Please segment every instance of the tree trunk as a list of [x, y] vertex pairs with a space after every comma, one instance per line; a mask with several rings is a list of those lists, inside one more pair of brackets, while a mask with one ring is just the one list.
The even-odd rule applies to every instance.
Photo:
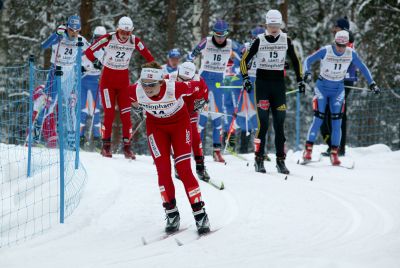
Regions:
[[91, 26], [89, 22], [88, 22], [92, 17], [93, 4], [93, 0], [81, 0], [80, 16], [81, 18], [81, 35], [85, 37], [88, 40], [90, 40], [91, 32]]
[[169, 0], [168, 3], [168, 9], [167, 28], [167, 49], [169, 50], [173, 48], [174, 48], [176, 38], [176, 34], [177, 28], [176, 30], [177, 16], [177, 1], [175, 0]]
[[280, 13], [281, 11], [282, 17], [282, 18], [285, 24], [285, 27], [287, 30], [288, 26], [288, 0], [282, 0], [284, 1], [280, 1], [279, 8]]

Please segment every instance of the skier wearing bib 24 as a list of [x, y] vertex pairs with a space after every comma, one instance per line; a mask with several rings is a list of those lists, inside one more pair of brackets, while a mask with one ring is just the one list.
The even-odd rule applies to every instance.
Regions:
[[157, 169], [159, 187], [167, 218], [167, 223], [165, 231], [168, 233], [178, 231], [180, 223], [180, 217], [175, 198], [175, 189], [171, 175], [171, 163], [170, 156], [172, 147], [174, 154], [175, 165], [179, 176], [184, 185], [185, 190], [193, 211], [197, 229], [199, 234], [210, 232], [210, 227], [208, 217], [205, 211], [198, 182], [192, 172], [190, 160], [191, 158], [191, 133], [190, 118], [183, 97], [193, 94], [201, 90], [202, 84], [200, 81], [182, 82], [163, 80], [163, 73], [162, 68], [157, 62], [154, 62], [143, 65], [139, 82], [128, 87], [133, 105], [138, 105], [146, 111], [146, 124], [148, 143], [150, 151]]
[[328, 103], [331, 113], [332, 135], [330, 157], [332, 165], [340, 165], [341, 163], [338, 157], [338, 153], [341, 136], [341, 123], [344, 106], [344, 81], [349, 65], [353, 64], [359, 68], [367, 80], [370, 88], [376, 94], [380, 93], [380, 89], [373, 80], [369, 70], [359, 58], [356, 52], [351, 48], [347, 46], [349, 39], [349, 33], [346, 31], [338, 31], [335, 36], [335, 45], [327, 45], [305, 59], [304, 65], [305, 73], [304, 79], [307, 83], [311, 81], [311, 75], [310, 68], [312, 64], [318, 60], [321, 60], [320, 68], [320, 72], [315, 89], [315, 95], [313, 101], [314, 116], [312, 124], [310, 127], [303, 157], [304, 163], [311, 161], [313, 144], [316, 139], [319, 130], [325, 116], [325, 108]]
[[[216, 88], [216, 83], [221, 83], [222, 85], [225, 70], [232, 52], [234, 49], [239, 55], [240, 53], [239, 46], [235, 45], [238, 44], [227, 38], [229, 31], [229, 26], [224, 20], [217, 20], [213, 27], [213, 36], [206, 37], [200, 42], [188, 57], [188, 61], [192, 61], [202, 53], [202, 58], [200, 71], [200, 75], [205, 81], [209, 89], [209, 111], [220, 113], [223, 111], [223, 100], [224, 94], [223, 90]], [[222, 124], [221, 115], [213, 113], [211, 116], [213, 123], [213, 156], [215, 161], [220, 162], [225, 162], [221, 154], [221, 134]], [[202, 138], [204, 141], [204, 129], [207, 123], [208, 114], [203, 112], [200, 116], [199, 128], [201, 132]]]
[[276, 164], [278, 172], [288, 174], [289, 172], [284, 162], [286, 157], [284, 146], [286, 140], [284, 132], [284, 125], [286, 113], [286, 99], [285, 90], [284, 73], [286, 54], [288, 54], [292, 62], [295, 71], [300, 92], [304, 92], [305, 88], [304, 82], [302, 81], [301, 64], [296, 54], [291, 40], [280, 28], [282, 24], [282, 14], [277, 10], [269, 10], [266, 16], [266, 24], [267, 30], [265, 33], [259, 34], [252, 44], [249, 50], [243, 55], [241, 63], [241, 70], [243, 77], [243, 86], [249, 92], [252, 88], [252, 83], [248, 74], [248, 68], [253, 57], [256, 56], [256, 78], [254, 91], [257, 109], [257, 114], [259, 126], [254, 142], [255, 152], [255, 168], [256, 172], [266, 173], [264, 166], [264, 150], [270, 110], [272, 111], [273, 121], [273, 125], [275, 132]]
[[[117, 101], [119, 107], [122, 126], [123, 147], [125, 158], [132, 159], [136, 159], [135, 155], [131, 150], [131, 142], [132, 126], [130, 114], [131, 109], [127, 87], [129, 84], [129, 73], [128, 68], [132, 53], [136, 50], [149, 62], [153, 61], [154, 59], [150, 52], [139, 38], [131, 34], [134, 28], [132, 20], [128, 17], [122, 17], [118, 22], [117, 32], [109, 33], [101, 37], [85, 51], [87, 58], [94, 63], [94, 67], [100, 68], [104, 65], [100, 79], [100, 88], [102, 101], [104, 112], [104, 120], [102, 134], [103, 144], [101, 154], [105, 157], [112, 157], [111, 146], [111, 134], [115, 111], [115, 102]], [[104, 47], [103, 63], [101, 63], [94, 53]]]
[[[34, 125], [34, 135], [33, 140], [38, 142], [39, 136], [43, 134], [47, 138], [47, 145], [50, 147], [55, 147], [57, 143], [56, 124], [55, 114], [57, 109], [57, 80], [54, 75], [56, 66], [61, 66], [63, 74], [61, 77], [61, 86], [64, 99], [67, 99], [69, 103], [76, 103], [76, 96], [74, 83], [76, 71], [76, 62], [78, 50], [78, 38], [81, 37], [84, 45], [82, 51], [89, 45], [86, 39], [79, 34], [81, 27], [80, 16], [74, 15], [69, 17], [66, 25], [60, 25], [55, 32], [45, 41], [41, 45], [42, 49], [52, 48], [52, 52], [50, 61], [52, 65], [46, 84], [45, 93], [48, 97], [46, 106], [38, 115]], [[68, 143], [72, 148], [74, 142], [75, 130], [70, 127], [74, 125], [74, 122], [67, 124], [70, 128], [68, 130]], [[74, 115], [67, 118], [74, 119]], [[68, 83], [63, 82], [68, 81]]]

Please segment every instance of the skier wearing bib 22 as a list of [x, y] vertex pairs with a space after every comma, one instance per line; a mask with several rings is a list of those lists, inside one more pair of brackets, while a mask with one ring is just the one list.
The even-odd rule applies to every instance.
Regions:
[[299, 90], [299, 92], [304, 92], [306, 84], [302, 81], [301, 64], [297, 56], [290, 38], [280, 30], [282, 23], [282, 14], [277, 10], [269, 10], [266, 15], [266, 21], [267, 31], [259, 35], [253, 42], [249, 50], [243, 55], [241, 63], [241, 70], [243, 78], [243, 86], [249, 92], [252, 88], [252, 83], [248, 74], [248, 69], [253, 57], [257, 56], [256, 63], [255, 97], [257, 108], [257, 113], [259, 128], [254, 141], [255, 153], [255, 168], [256, 172], [266, 173], [264, 166], [264, 150], [270, 110], [271, 108], [273, 119], [273, 125], [275, 132], [276, 164], [277, 169], [279, 173], [290, 174], [285, 164], [286, 155], [284, 149], [285, 138], [284, 131], [284, 123], [286, 115], [286, 102], [284, 74], [286, 54], [288, 54], [292, 62], [296, 74]]
[[341, 127], [342, 115], [344, 107], [344, 81], [349, 65], [353, 64], [358, 67], [366, 78], [370, 88], [374, 93], [379, 94], [380, 90], [374, 81], [368, 69], [360, 59], [355, 51], [347, 45], [349, 41], [349, 33], [343, 30], [336, 33], [335, 38], [335, 44], [326, 46], [322, 48], [313, 54], [307, 57], [304, 63], [305, 74], [304, 79], [308, 84], [311, 80], [310, 66], [319, 59], [321, 61], [320, 68], [320, 73], [316, 83], [315, 94], [313, 101], [314, 118], [308, 133], [308, 136], [303, 155], [303, 159], [305, 163], [311, 161], [313, 144], [316, 138], [325, 115], [325, 108], [328, 103], [331, 112], [332, 126], [332, 133], [330, 157], [332, 165], [340, 165], [340, 161], [338, 157], [338, 153], [341, 136]]
[[[224, 20], [218, 20], [213, 27], [213, 36], [210, 36], [203, 39], [188, 56], [188, 61], [192, 61], [201, 54], [203, 55], [200, 71], [200, 75], [205, 81], [209, 89], [209, 111], [220, 113], [223, 111], [223, 102], [224, 92], [222, 89], [216, 88], [216, 83], [222, 83], [226, 67], [233, 50], [240, 54], [239, 48], [231, 39], [227, 38], [229, 26]], [[221, 154], [221, 132], [222, 124], [221, 115], [213, 113], [211, 117], [213, 121], [213, 156], [215, 161], [220, 162], [225, 162]], [[200, 115], [199, 128], [202, 138], [204, 138], [204, 131], [207, 121], [207, 113], [202, 114]]]

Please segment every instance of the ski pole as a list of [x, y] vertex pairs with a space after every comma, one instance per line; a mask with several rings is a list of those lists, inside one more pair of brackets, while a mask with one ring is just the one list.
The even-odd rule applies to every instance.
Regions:
[[231, 88], [229, 89], [238, 88], [242, 88], [242, 86], [221, 86], [221, 83], [220, 82], [216, 82], [215, 84], [216, 88]]
[[368, 88], [364, 88], [351, 86], [345, 86], [345, 88], [353, 89], [362, 90], [370, 90]]
[[91, 139], [92, 133], [93, 131], [92, 130], [94, 123], [94, 119], [96, 111], [98, 98], [99, 94], [100, 94], [99, 89], [100, 84], [99, 82], [96, 92], [96, 96], [93, 109], [93, 112], [91, 116], [91, 124], [89, 129], [88, 138]]
[[286, 92], [286, 95], [290, 95], [298, 92], [298, 89], [294, 89], [296, 90], [293, 90]]
[[[228, 133], [227, 138], [225, 141], [225, 144], [224, 153], [226, 152], [228, 144], [229, 139], [230, 141], [230, 136], [231, 136], [234, 130], [234, 124], [237, 116], [238, 110], [238, 105], [237, 105], [234, 110], [234, 113], [232, 117], [233, 117], [230, 125]], [[242, 86], [242, 88], [239, 95], [237, 103], [239, 103], [243, 95], [244, 88]]]

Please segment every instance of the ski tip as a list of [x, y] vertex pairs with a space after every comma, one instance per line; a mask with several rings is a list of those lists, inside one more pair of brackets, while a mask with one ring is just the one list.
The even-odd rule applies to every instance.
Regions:
[[285, 176], [285, 180], [289, 179], [288, 178], [288, 176]]
[[300, 160], [298, 158], [297, 163], [298, 164], [300, 164]]
[[145, 238], [143, 237], [141, 237], [142, 244], [145, 246], [147, 245], [147, 242]]
[[313, 176], [311, 176], [310, 181], [313, 181]]
[[227, 165], [227, 162], [225, 160], [224, 165]]
[[222, 181], [220, 188], [220, 190], [224, 190], [225, 189], [224, 184]]
[[249, 162], [247, 162], [246, 166], [248, 167], [249, 166]]

